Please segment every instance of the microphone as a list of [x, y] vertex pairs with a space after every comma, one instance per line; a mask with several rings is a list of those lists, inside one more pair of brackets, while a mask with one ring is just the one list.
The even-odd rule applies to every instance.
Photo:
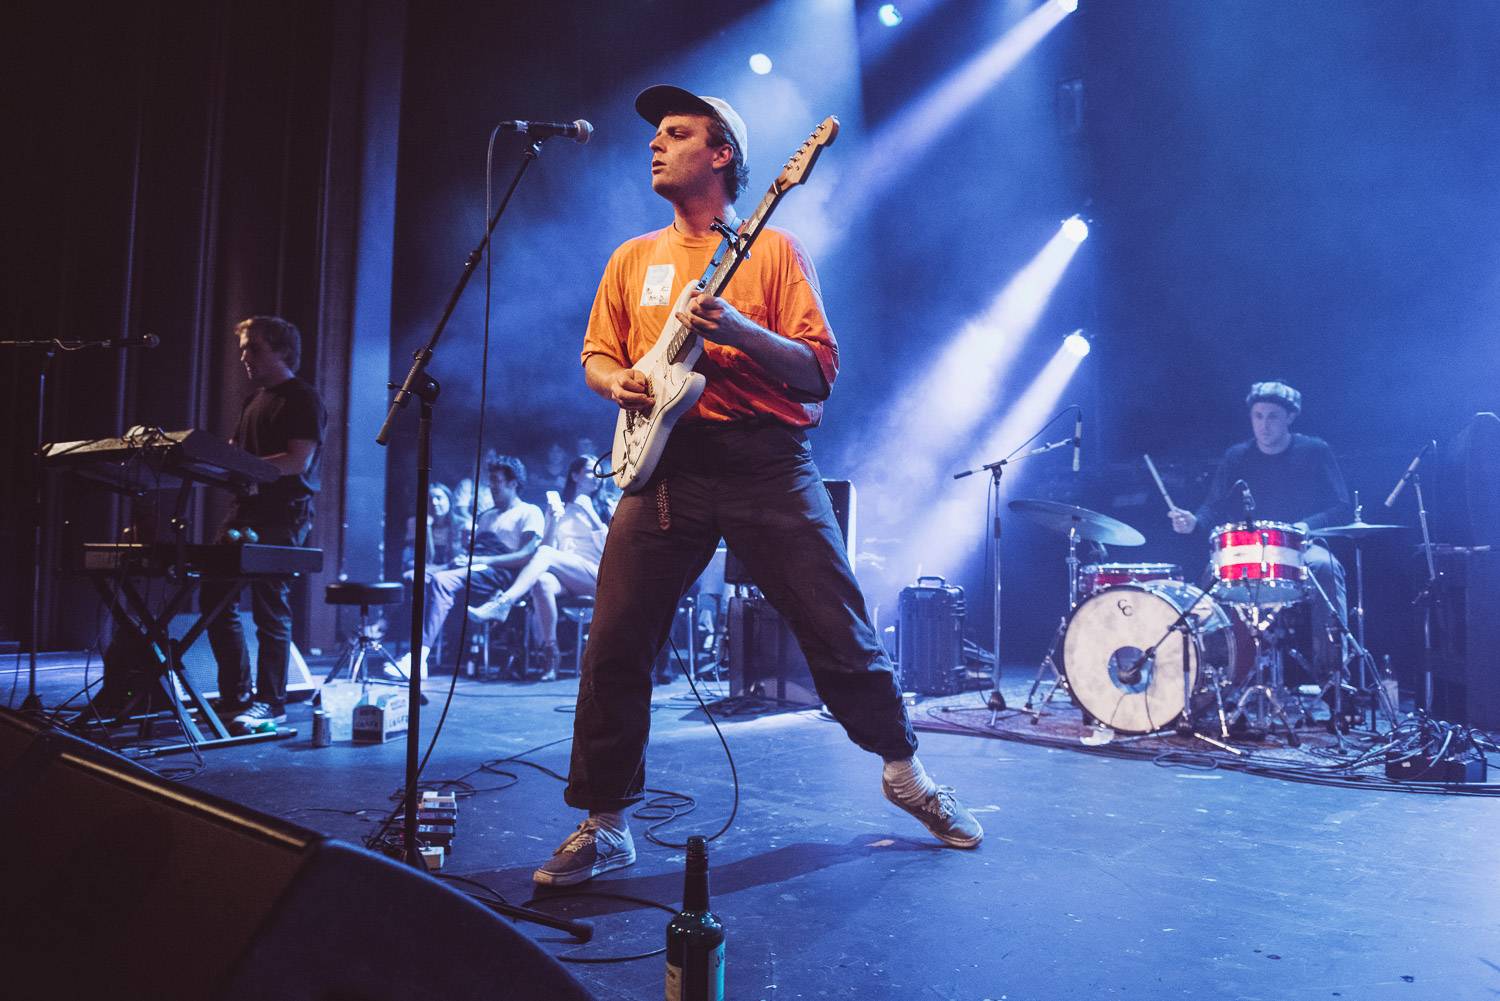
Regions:
[[1435, 449], [1436, 441], [1431, 440], [1421, 448], [1383, 503], [1386, 508], [1391, 509], [1407, 483], [1415, 474], [1422, 459], [1429, 450]]
[[1073, 438], [1072, 471], [1077, 474], [1080, 470], [1082, 430], [1083, 422], [1081, 408], [1075, 418], [1075, 432]]
[[569, 123], [517, 120], [500, 122], [499, 128], [523, 134], [535, 139], [544, 139], [556, 136], [568, 138], [580, 144], [587, 143], [595, 130], [587, 120], [579, 119]]
[[1243, 508], [1247, 516], [1255, 510], [1255, 503], [1247, 482], [1243, 479], [1239, 479], [1232, 485], [1232, 489], [1236, 489], [1240, 491]]

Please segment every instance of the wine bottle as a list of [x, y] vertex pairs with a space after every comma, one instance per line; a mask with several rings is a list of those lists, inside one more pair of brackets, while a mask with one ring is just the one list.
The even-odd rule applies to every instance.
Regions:
[[692, 835], [688, 841], [682, 910], [668, 923], [667, 931], [666, 1001], [724, 1001], [725, 934], [722, 923], [709, 909], [708, 862], [705, 838]]

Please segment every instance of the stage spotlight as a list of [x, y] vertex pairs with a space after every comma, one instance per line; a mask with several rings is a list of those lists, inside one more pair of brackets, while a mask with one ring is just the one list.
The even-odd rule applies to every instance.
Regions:
[[766, 75], [770, 73], [773, 67], [772, 61], [769, 56], [764, 53], [757, 52], [749, 57], [749, 68], [755, 73], [759, 75]]
[[1064, 341], [1064, 347], [1074, 356], [1081, 359], [1090, 354], [1091, 346], [1090, 340], [1083, 330], [1079, 329], [1067, 335]]
[[1089, 234], [1089, 227], [1086, 221], [1080, 216], [1076, 214], [1062, 223], [1062, 232], [1065, 237], [1076, 244], [1080, 244], [1086, 240]]
[[1078, 0], [1053, 0], [1057, 7], [1061, 9], [1064, 13], [1071, 13], [1077, 10], [1078, 6]]
[[877, 15], [880, 23], [889, 28], [895, 27], [902, 22], [903, 16], [894, 3], [884, 3], [878, 9]]

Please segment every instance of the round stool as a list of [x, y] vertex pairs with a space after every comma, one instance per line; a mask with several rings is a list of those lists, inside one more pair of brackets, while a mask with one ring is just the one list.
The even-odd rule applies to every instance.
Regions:
[[399, 685], [407, 683], [394, 677], [370, 676], [367, 660], [373, 654], [385, 661], [380, 667], [381, 674], [391, 673], [400, 678], [406, 677], [394, 658], [370, 632], [369, 607], [400, 603], [405, 600], [405, 585], [398, 582], [377, 582], [367, 583], [343, 581], [326, 585], [325, 602], [330, 605], [357, 606], [360, 610], [359, 626], [349, 641], [346, 649], [322, 683], [336, 679], [347, 669], [350, 680], [354, 682]]

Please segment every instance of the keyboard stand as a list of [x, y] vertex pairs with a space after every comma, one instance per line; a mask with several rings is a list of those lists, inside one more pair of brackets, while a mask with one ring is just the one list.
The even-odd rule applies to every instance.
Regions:
[[[297, 737], [294, 727], [247, 734], [231, 734], [226, 724], [196, 688], [182, 665], [181, 655], [202, 637], [208, 626], [234, 602], [252, 577], [243, 575], [231, 578], [232, 586], [214, 606], [204, 610], [180, 640], [170, 637], [169, 626], [175, 616], [187, 605], [201, 578], [195, 574], [179, 575], [160, 613], [153, 613], [137, 585], [137, 579], [127, 573], [87, 574], [109, 609], [117, 629], [135, 633], [152, 653], [155, 662], [145, 665], [154, 677], [151, 682], [135, 693], [117, 714], [99, 725], [109, 726], [137, 720], [139, 740], [148, 740], [153, 723], [169, 712], [187, 738], [180, 744], [140, 748], [133, 756], [146, 757]], [[151, 705], [158, 692], [166, 698], [171, 710], [152, 711]], [[194, 719], [194, 710], [202, 715], [207, 731]]]

